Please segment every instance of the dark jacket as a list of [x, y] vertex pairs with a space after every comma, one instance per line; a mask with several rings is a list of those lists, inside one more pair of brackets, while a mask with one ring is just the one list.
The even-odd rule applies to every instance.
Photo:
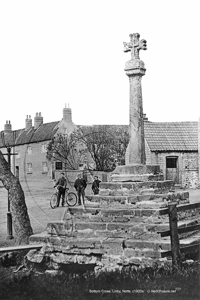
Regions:
[[76, 179], [76, 180], [74, 184], [74, 187], [77, 191], [83, 189], [84, 187], [84, 190], [87, 186], [87, 184], [85, 180], [86, 179], [80, 178]]
[[67, 180], [63, 177], [61, 178], [59, 178], [55, 185], [55, 186], [59, 186], [58, 185], [64, 188], [67, 186]]
[[101, 181], [99, 179], [95, 179], [97, 180], [94, 180], [92, 184], [92, 189], [94, 193], [95, 191], [98, 192], [99, 190], [99, 185]]

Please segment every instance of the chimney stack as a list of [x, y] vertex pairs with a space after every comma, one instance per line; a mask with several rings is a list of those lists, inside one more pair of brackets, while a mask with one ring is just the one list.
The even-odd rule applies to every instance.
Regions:
[[43, 125], [43, 117], [41, 116], [41, 112], [35, 114], [37, 115], [34, 117], [34, 128], [37, 129], [42, 123]]
[[8, 133], [12, 132], [12, 126], [10, 122], [11, 121], [6, 121], [6, 124], [4, 126], [4, 133]]
[[32, 120], [30, 115], [28, 116], [27, 114], [25, 122], [25, 131], [27, 131], [32, 128]]
[[72, 112], [70, 106], [69, 108], [69, 103], [67, 108], [67, 106], [65, 103], [65, 108], [63, 110], [63, 120], [68, 124], [72, 124]]

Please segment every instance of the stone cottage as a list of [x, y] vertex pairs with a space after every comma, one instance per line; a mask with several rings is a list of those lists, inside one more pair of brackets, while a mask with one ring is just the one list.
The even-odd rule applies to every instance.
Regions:
[[176, 184], [179, 184], [184, 187], [197, 188], [199, 185], [198, 141], [198, 122], [153, 122], [145, 121], [144, 124], [145, 132], [145, 136], [146, 156], [147, 164], [159, 164], [166, 180], [174, 180]]
[[11, 167], [13, 174], [19, 177], [20, 180], [46, 180], [55, 177], [55, 172], [63, 170], [64, 167], [62, 162], [56, 161], [49, 162], [46, 156], [48, 144], [56, 134], [69, 134], [77, 127], [72, 121], [72, 117], [71, 108], [65, 107], [63, 110], [63, 117], [61, 121], [47, 123], [43, 123], [43, 118], [41, 113], [36, 113], [34, 120], [34, 124], [32, 124], [31, 116], [27, 116], [25, 122], [25, 128], [19, 130], [13, 131], [10, 121], [7, 121], [4, 127], [4, 131], [1, 132], [0, 139], [0, 149], [4, 155], [7, 153], [7, 147], [11, 146], [11, 153], [16, 155], [11, 155]]

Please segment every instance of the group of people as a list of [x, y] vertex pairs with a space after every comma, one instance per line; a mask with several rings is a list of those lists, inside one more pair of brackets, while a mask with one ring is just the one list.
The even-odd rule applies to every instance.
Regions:
[[[74, 187], [77, 193], [78, 201], [78, 205], [81, 205], [81, 196], [84, 205], [85, 194], [85, 190], [87, 186], [87, 183], [81, 173], [79, 173], [77, 178], [74, 184]], [[64, 206], [64, 204], [65, 192], [67, 188], [67, 181], [65, 177], [64, 173], [61, 173], [59, 178], [54, 186], [55, 187], [57, 187], [58, 191], [57, 206], [59, 206], [61, 197], [62, 197], [62, 200], [61, 205]], [[92, 184], [92, 190], [95, 195], [97, 195], [99, 192], [99, 185], [101, 181], [98, 178], [98, 176], [94, 176], [94, 180]]]

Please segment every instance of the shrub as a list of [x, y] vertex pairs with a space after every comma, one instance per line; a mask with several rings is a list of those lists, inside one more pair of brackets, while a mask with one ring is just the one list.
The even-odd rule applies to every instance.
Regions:
[[[82, 299], [109, 299], [161, 299], [198, 299], [200, 294], [199, 278], [200, 279], [198, 262], [191, 265], [184, 264], [180, 269], [173, 269], [169, 266], [161, 267], [156, 266], [153, 268], [141, 268], [137, 269], [133, 267], [129, 267], [125, 268], [120, 271], [113, 271], [111, 272], [105, 271], [97, 275], [93, 271], [89, 271], [83, 274], [68, 274], [63, 271], [54, 276], [47, 273], [39, 273], [32, 269], [25, 268], [16, 273], [13, 273], [13, 268], [0, 268], [0, 299], [18, 299], [22, 300], [49, 299]], [[165, 291], [172, 291], [170, 294]]]

